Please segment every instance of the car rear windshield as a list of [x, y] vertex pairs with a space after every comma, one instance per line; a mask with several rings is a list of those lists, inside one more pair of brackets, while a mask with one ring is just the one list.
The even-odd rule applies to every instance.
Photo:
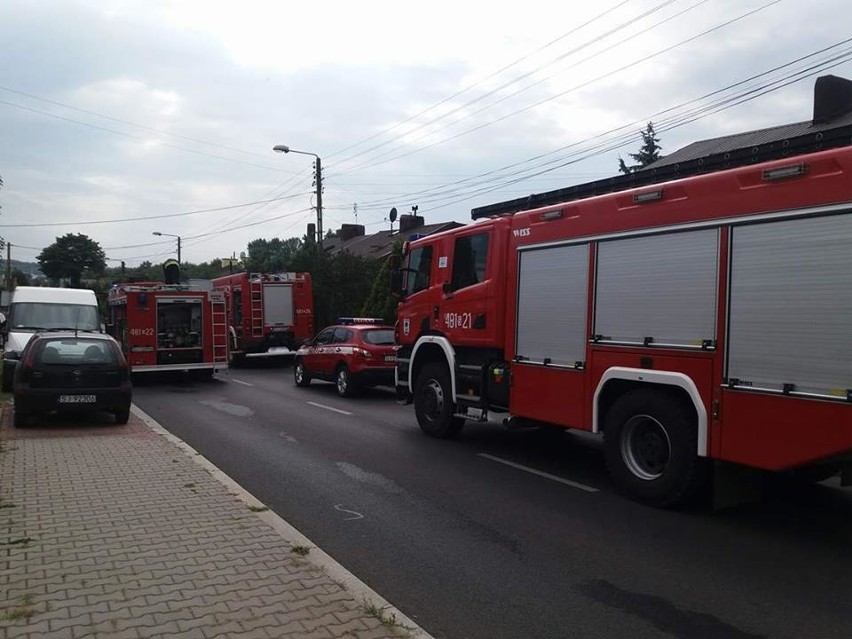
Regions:
[[392, 329], [379, 329], [375, 330], [368, 330], [363, 332], [363, 340], [367, 343], [377, 345], [391, 345], [395, 343], [394, 332]]
[[35, 345], [34, 359], [37, 364], [56, 365], [118, 365], [118, 352], [114, 345], [106, 340], [87, 339], [83, 337], [76, 338], [50, 339], [39, 340]]

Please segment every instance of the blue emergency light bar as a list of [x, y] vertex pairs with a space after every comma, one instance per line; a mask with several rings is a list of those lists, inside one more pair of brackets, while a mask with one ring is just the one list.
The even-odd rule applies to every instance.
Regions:
[[339, 317], [337, 323], [346, 325], [361, 324], [372, 324], [381, 325], [385, 324], [385, 320], [382, 318], [375, 318], [353, 317]]

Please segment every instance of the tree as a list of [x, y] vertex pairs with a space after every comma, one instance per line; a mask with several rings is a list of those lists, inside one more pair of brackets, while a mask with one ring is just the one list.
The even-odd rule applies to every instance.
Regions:
[[249, 272], [272, 273], [292, 270], [292, 263], [296, 255], [304, 247], [304, 242], [298, 238], [293, 237], [285, 240], [274, 238], [270, 240], [258, 239], [249, 242], [247, 249], [246, 267]]
[[649, 121], [645, 130], [640, 132], [642, 139], [642, 145], [637, 153], [630, 153], [629, 156], [637, 163], [629, 167], [620, 156], [619, 159], [619, 171], [625, 174], [629, 174], [639, 170], [653, 163], [661, 158], [660, 152], [662, 148], [659, 144], [659, 139], [656, 135], [654, 128], [653, 123]]
[[[396, 322], [399, 298], [390, 290], [390, 259], [385, 259], [373, 280], [371, 291], [361, 310], [361, 314], [368, 317], [382, 317], [388, 325], [392, 325]], [[394, 244], [391, 255], [400, 257], [402, 253], [402, 242], [398, 241]]]
[[31, 285], [31, 279], [29, 275], [19, 268], [13, 268], [11, 271], [11, 277], [16, 286], [27, 286]]
[[42, 273], [48, 278], [56, 282], [65, 278], [69, 279], [72, 286], [79, 287], [83, 275], [90, 277], [102, 274], [106, 267], [105, 255], [99, 244], [83, 234], [69, 234], [57, 238], [54, 243], [43, 250], [37, 257]]

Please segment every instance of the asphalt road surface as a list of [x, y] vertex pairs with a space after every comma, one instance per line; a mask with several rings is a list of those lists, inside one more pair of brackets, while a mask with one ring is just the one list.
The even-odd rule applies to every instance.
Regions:
[[291, 368], [241, 368], [208, 382], [172, 377], [136, 380], [134, 402], [174, 434], [182, 438], [437, 638], [653, 637], [714, 638], [801, 637], [852, 637], [852, 491], [831, 483], [812, 485], [776, 478], [763, 501], [718, 512], [702, 509], [677, 512], [655, 510], [628, 501], [614, 491], [605, 471], [599, 441], [585, 434], [506, 430], [490, 424], [468, 424], [456, 441], [435, 441], [419, 433], [412, 407], [397, 406], [391, 391], [376, 389], [348, 401], [337, 397], [331, 384], [315, 382], [306, 390], [293, 387]]

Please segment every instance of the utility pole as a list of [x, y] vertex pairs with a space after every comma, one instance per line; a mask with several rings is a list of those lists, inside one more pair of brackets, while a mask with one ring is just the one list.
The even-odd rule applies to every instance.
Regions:
[[318, 240], [317, 242], [320, 252], [322, 252], [323, 246], [323, 237], [322, 210], [322, 193], [323, 189], [322, 184], [322, 176], [321, 159], [317, 154], [315, 158], [316, 173], [315, 178], [316, 185], [317, 213], [317, 230]]
[[6, 263], [6, 276], [5, 274], [6, 288], [7, 292], [11, 290], [11, 243], [7, 242], [6, 245], [7, 252]]
[[358, 218], [358, 214], [357, 203], [354, 203], [353, 205], [354, 213], [355, 223], [357, 226]]

